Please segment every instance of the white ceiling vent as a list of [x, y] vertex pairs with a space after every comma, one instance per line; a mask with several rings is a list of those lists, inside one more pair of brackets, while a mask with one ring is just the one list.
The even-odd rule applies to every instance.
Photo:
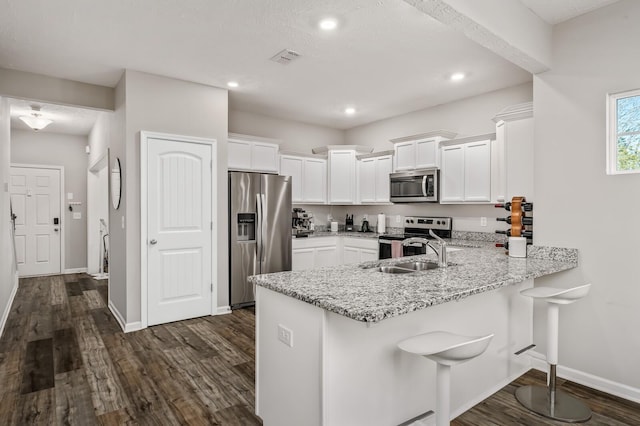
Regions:
[[300, 54], [292, 50], [288, 49], [284, 49], [278, 53], [269, 59], [269, 60], [285, 65], [300, 57]]

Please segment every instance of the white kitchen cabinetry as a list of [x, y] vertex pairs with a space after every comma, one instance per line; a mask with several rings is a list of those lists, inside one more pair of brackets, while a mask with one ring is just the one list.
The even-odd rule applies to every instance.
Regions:
[[356, 154], [361, 154], [370, 153], [374, 149], [371, 147], [352, 145], [330, 145], [312, 149], [313, 154], [326, 154], [328, 158], [328, 204], [356, 204], [357, 200]]
[[358, 170], [358, 199], [361, 204], [380, 203], [389, 203], [389, 175], [392, 171], [392, 151], [387, 152], [361, 156], [358, 156], [357, 168]]
[[288, 155], [280, 155], [280, 175], [292, 177], [292, 203], [306, 203], [325, 204], [327, 199], [326, 183], [327, 179], [327, 162], [325, 159]]
[[440, 186], [441, 190], [440, 203], [476, 203], [492, 201], [492, 165], [491, 144], [496, 135], [483, 135], [481, 136], [468, 138], [452, 141], [448, 144], [441, 147], [441, 157]]
[[404, 171], [425, 168], [434, 168], [440, 166], [440, 151], [439, 153], [440, 142], [448, 140], [456, 136], [456, 133], [442, 130], [431, 132], [393, 139], [390, 141], [394, 144], [395, 158], [395, 171]]
[[343, 238], [343, 257], [342, 255], [343, 264], [348, 264], [365, 262], [378, 260], [378, 239], [341, 237]]
[[325, 266], [334, 266], [338, 264], [338, 249], [340, 241], [338, 237], [310, 237], [312, 238], [293, 239], [292, 244], [292, 270], [304, 270], [317, 268]]
[[529, 202], [534, 200], [533, 169], [534, 141], [533, 137], [534, 129], [533, 107], [531, 102], [506, 107], [493, 118], [496, 123], [496, 131], [495, 150], [492, 146], [492, 153], [494, 163], [500, 165], [492, 170], [492, 200], [497, 202], [510, 201], [513, 196], [525, 196]]
[[227, 152], [228, 150], [228, 170], [249, 171], [273, 173], [278, 173], [279, 147], [275, 140], [245, 135], [234, 134], [230, 133], [228, 139]]
[[354, 204], [356, 201], [355, 197], [356, 193], [356, 166], [355, 151], [351, 150], [334, 150], [329, 152], [328, 162], [329, 164], [329, 203], [338, 204]]

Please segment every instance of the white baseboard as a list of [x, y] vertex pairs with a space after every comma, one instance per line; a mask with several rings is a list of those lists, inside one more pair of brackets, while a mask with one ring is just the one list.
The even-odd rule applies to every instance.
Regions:
[[127, 333], [140, 330], [144, 328], [142, 325], [141, 321], [126, 323], [123, 317], [110, 299], [108, 305], [109, 309], [116, 319], [122, 330]]
[[212, 315], [220, 315], [229, 314], [232, 312], [230, 306], [218, 306], [216, 312]]
[[[560, 365], [557, 365], [557, 376], [588, 387], [625, 399], [638, 403], [640, 403], [640, 389], [636, 388], [601, 377]], [[531, 356], [532, 362], [532, 367], [543, 372], [548, 372], [548, 366], [545, 355], [535, 351], [530, 351], [527, 353]]]
[[7, 303], [0, 319], [0, 337], [2, 336], [10, 311], [18, 289], [19, 277], [16, 271], [13, 287]]
[[75, 268], [65, 269], [63, 273], [64, 274], [72, 274], [81, 273], [85, 273], [87, 272], [87, 268], [86, 267], [84, 268]]

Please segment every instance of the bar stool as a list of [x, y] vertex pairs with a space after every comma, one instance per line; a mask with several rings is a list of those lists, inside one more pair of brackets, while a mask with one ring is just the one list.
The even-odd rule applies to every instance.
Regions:
[[477, 337], [471, 337], [459, 335], [443, 331], [436, 331], [415, 336], [404, 340], [398, 343], [399, 349], [409, 353], [423, 356], [437, 362], [436, 391], [436, 426], [442, 426], [449, 425], [450, 413], [450, 366], [467, 361], [480, 355], [486, 350], [494, 334]]
[[516, 398], [523, 406], [536, 413], [549, 418], [566, 422], [585, 422], [591, 418], [591, 410], [584, 402], [562, 391], [556, 389], [556, 368], [558, 360], [558, 335], [559, 309], [560, 305], [570, 304], [585, 296], [589, 291], [591, 284], [587, 284], [567, 289], [546, 287], [535, 287], [521, 291], [522, 295], [547, 302], [547, 361], [549, 365], [548, 386], [524, 386], [517, 389], [515, 394]]

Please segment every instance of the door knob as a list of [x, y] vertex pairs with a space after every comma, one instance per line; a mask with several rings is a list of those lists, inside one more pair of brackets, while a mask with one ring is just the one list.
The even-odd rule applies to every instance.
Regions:
[[157, 244], [157, 240], [156, 239], [152, 239], [151, 241], [150, 239], [150, 244], [153, 245]]
[[60, 230], [58, 228], [54, 228], [54, 231], [57, 232]]

